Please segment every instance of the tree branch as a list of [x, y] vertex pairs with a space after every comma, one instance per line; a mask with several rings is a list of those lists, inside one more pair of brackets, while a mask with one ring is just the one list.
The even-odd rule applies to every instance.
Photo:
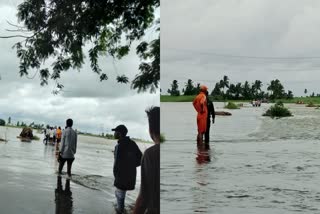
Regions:
[[22, 38], [31, 38], [32, 36], [16, 35], [11, 35], [13, 36], [0, 36], [0, 38], [6, 39], [7, 38], [17, 38], [15, 37]]
[[23, 26], [19, 26], [11, 23], [7, 20], [7, 23], [12, 26], [18, 28], [22, 29], [26, 29], [27, 28]]

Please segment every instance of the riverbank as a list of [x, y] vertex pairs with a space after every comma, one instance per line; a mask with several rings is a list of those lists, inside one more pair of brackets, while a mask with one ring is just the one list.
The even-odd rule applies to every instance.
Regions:
[[[284, 103], [296, 103], [299, 101], [303, 102], [305, 104], [309, 104], [307, 103], [311, 102], [314, 104], [320, 104], [320, 97], [295, 97], [292, 99], [277, 99], [272, 102], [273, 103], [279, 101], [283, 102]], [[195, 97], [194, 95], [188, 96], [175, 96], [165, 95], [161, 95], [160, 98], [160, 102], [192, 102]], [[210, 95], [211, 100], [214, 102], [233, 102], [248, 103], [252, 101], [253, 100], [225, 100], [227, 101], [221, 100], [214, 100]]]

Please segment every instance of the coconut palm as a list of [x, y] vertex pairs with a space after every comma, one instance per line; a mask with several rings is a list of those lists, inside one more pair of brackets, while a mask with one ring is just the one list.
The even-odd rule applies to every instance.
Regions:
[[268, 90], [272, 92], [271, 96], [270, 97], [274, 99], [276, 99], [283, 98], [285, 93], [284, 91], [284, 87], [283, 86], [277, 78], [276, 80], [272, 80], [267, 89]]
[[254, 98], [258, 98], [258, 95], [260, 91], [261, 93], [262, 82], [259, 80], [255, 80], [255, 81], [252, 86], [253, 90], [253, 95], [256, 97]]
[[236, 90], [235, 97], [237, 99], [239, 99], [240, 95], [242, 95], [242, 84], [241, 83], [237, 83], [235, 87], [235, 92]]
[[245, 82], [242, 89], [243, 95], [244, 98], [247, 99], [252, 99], [251, 94], [251, 90], [250, 85], [248, 81], [245, 81]]
[[228, 88], [229, 88], [229, 80], [228, 76], [224, 75], [222, 80], [220, 80], [219, 84], [221, 89], [222, 88], [223, 90], [223, 95], [224, 101], [226, 97], [225, 94], [225, 87]]

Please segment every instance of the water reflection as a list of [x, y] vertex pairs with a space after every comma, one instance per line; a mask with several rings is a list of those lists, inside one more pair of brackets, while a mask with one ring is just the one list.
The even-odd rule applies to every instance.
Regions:
[[196, 164], [194, 168], [194, 177], [195, 178], [191, 179], [195, 181], [192, 193], [193, 200], [192, 204], [193, 204], [192, 208], [194, 213], [208, 213], [208, 208], [207, 203], [209, 195], [208, 192], [208, 185], [210, 184], [208, 163], [210, 163], [211, 159], [211, 153], [209, 144], [200, 144], [202, 145], [197, 145], [197, 155], [196, 160], [197, 160]]
[[66, 179], [65, 187], [64, 191], [63, 189], [61, 176], [57, 176], [57, 187], [55, 190], [55, 194], [56, 212], [54, 213], [59, 214], [69, 214], [73, 213], [73, 204], [72, 193], [70, 189], [70, 179]]
[[197, 144], [197, 157], [196, 159], [199, 165], [200, 164], [207, 163], [211, 161], [210, 152], [210, 148], [209, 144]]

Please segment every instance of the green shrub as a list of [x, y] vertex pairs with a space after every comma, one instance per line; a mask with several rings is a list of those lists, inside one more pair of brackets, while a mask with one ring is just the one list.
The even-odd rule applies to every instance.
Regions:
[[275, 104], [275, 106], [282, 107], [284, 107], [284, 105], [282, 101], [277, 101]]
[[274, 117], [284, 117], [293, 116], [291, 112], [287, 109], [289, 108], [284, 107], [283, 103], [281, 102], [277, 102], [275, 105], [270, 107], [263, 115], [264, 116], [269, 116], [273, 118]]
[[225, 107], [225, 108], [230, 109], [239, 109], [239, 106], [232, 102], [228, 102], [228, 103]]
[[306, 106], [307, 107], [316, 107], [318, 106], [313, 103], [313, 102], [309, 102]]
[[6, 120], [0, 119], [0, 126], [5, 126], [6, 121], [5, 123], [5, 121]]

